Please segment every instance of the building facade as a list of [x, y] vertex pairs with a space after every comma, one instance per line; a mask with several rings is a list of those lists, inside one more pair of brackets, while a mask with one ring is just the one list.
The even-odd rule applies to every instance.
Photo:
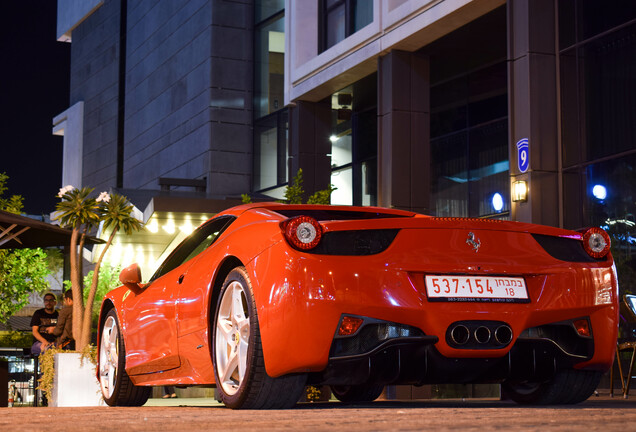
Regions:
[[167, 215], [186, 211], [193, 201], [171, 201], [166, 197], [205, 198], [214, 205], [193, 204], [192, 222], [232, 204], [242, 193], [281, 198], [286, 184], [301, 168], [307, 193], [335, 185], [332, 204], [377, 205], [409, 209], [434, 215], [499, 218], [573, 228], [600, 224], [612, 233], [622, 282], [631, 282], [636, 178], [636, 2], [627, 0], [198, 0], [142, 2], [122, 0], [58, 0], [58, 39], [71, 41], [71, 105], [55, 119], [54, 132], [65, 135], [64, 184], [89, 185], [101, 190], [112, 188], [125, 191], [152, 225], [152, 214], [161, 216], [157, 226], [165, 226]]

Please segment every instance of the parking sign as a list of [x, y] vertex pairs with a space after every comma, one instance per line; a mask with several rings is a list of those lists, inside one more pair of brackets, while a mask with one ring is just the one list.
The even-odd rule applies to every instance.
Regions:
[[528, 170], [529, 164], [529, 143], [527, 138], [523, 138], [516, 143], [518, 151], [518, 166], [520, 173], [524, 173]]

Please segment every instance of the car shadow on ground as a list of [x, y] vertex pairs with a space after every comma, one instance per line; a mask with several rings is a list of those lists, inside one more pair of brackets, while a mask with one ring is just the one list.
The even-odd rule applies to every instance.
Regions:
[[[526, 409], [547, 408], [563, 410], [600, 409], [636, 409], [636, 398], [625, 399], [620, 395], [612, 397], [606, 393], [593, 396], [583, 403], [572, 405], [553, 405], [549, 406], [533, 405], [518, 405], [512, 401], [493, 399], [433, 399], [411, 400], [377, 400], [373, 402], [349, 404], [340, 402], [334, 399], [321, 402], [300, 402], [294, 406], [292, 410], [355, 410], [366, 409], [377, 410], [388, 409], [392, 410], [409, 409], [455, 409], [459, 408], [466, 409], [519, 408]], [[181, 398], [177, 399], [150, 399], [145, 406], [150, 407], [182, 407], [227, 409], [224, 405], [211, 398]]]
[[621, 396], [611, 398], [606, 394], [605, 396], [593, 396], [583, 403], [572, 405], [519, 405], [509, 400], [487, 399], [431, 399], [411, 401], [391, 401], [383, 400], [366, 403], [346, 404], [338, 401], [320, 402], [310, 403], [306, 402], [297, 404], [294, 409], [318, 410], [323, 409], [393, 409], [444, 408], [453, 409], [457, 408], [472, 409], [504, 408], [508, 407], [532, 409], [541, 408], [564, 409], [573, 410], [594, 408], [599, 409], [636, 409], [636, 399], [625, 399]]

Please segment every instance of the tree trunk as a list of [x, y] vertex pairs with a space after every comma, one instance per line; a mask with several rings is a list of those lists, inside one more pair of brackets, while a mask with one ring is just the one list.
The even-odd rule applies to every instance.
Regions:
[[[78, 252], [78, 269], [80, 288], [83, 294], [84, 290], [84, 281], [83, 266], [84, 262], [83, 255], [83, 250], [85, 242], [89, 227], [86, 225], [83, 231], [80, 236]], [[83, 301], [83, 295], [82, 297], [82, 303]]]
[[73, 315], [74, 317], [72, 329], [73, 337], [76, 341], [76, 349], [80, 350], [84, 347], [80, 345], [82, 334], [82, 322], [81, 318], [84, 312], [83, 307], [83, 295], [80, 283], [81, 274], [79, 272], [78, 260], [80, 260], [81, 256], [78, 252], [78, 239], [80, 233], [78, 228], [73, 228], [71, 237], [70, 252], [70, 273], [73, 297]]
[[92, 314], [93, 304], [96, 294], [99, 278], [99, 272], [102, 261], [118, 229], [114, 229], [109, 238], [96, 263], [93, 271], [93, 275], [90, 288], [88, 293], [88, 297], [85, 305], [82, 326], [82, 334], [88, 335], [88, 343], [90, 343], [90, 338], [92, 327]]
[[[89, 332], [84, 331], [86, 327], [83, 322], [83, 319], [85, 311], [85, 307], [83, 292], [84, 294], [83, 273], [83, 249], [85, 242], [87, 229], [86, 227], [80, 235], [79, 247], [77, 249], [77, 274], [79, 285], [79, 290], [80, 294], [78, 299], [73, 295], [74, 305], [78, 302], [80, 303], [80, 308], [81, 312], [77, 315], [80, 326], [79, 333], [77, 337], [74, 336], [76, 346], [76, 350], [81, 351], [86, 345], [90, 344], [90, 324], [89, 327]], [[74, 317], [76, 316], [74, 308]]]

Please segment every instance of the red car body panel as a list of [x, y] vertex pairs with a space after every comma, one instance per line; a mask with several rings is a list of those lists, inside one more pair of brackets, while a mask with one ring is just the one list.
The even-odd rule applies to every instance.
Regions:
[[[399, 232], [388, 248], [377, 254], [361, 256], [326, 255], [301, 252], [291, 247], [284, 238], [279, 224], [287, 219], [276, 210], [325, 209], [321, 206], [296, 206], [266, 203], [236, 207], [216, 216], [232, 215], [238, 217], [210, 248], [144, 287], [123, 286], [108, 293], [101, 314], [114, 307], [120, 321], [126, 349], [126, 369], [135, 385], [214, 384], [214, 377], [210, 346], [217, 286], [224, 281], [223, 262], [240, 262], [246, 269], [251, 281], [257, 308], [266, 372], [273, 377], [296, 372], [321, 372], [328, 366], [333, 340], [343, 313], [413, 326], [426, 334], [440, 337], [434, 348], [445, 358], [500, 358], [508, 353], [524, 330], [546, 324], [588, 316], [594, 340], [593, 356], [576, 364], [575, 368], [608, 370], [613, 360], [618, 320], [617, 280], [612, 258], [591, 262], [568, 262], [552, 258], [530, 234], [581, 239], [581, 233], [530, 224], [478, 219], [436, 218], [389, 209], [328, 206], [329, 210], [392, 213], [396, 218], [321, 221], [324, 232], [398, 228]], [[428, 300], [425, 283], [425, 274], [523, 277], [529, 297], [528, 303], [449, 302]], [[451, 324], [458, 321], [481, 319], [506, 322], [512, 330], [514, 340], [502, 349], [459, 349], [449, 345], [443, 336]], [[470, 232], [481, 242], [477, 251], [466, 242]]]

